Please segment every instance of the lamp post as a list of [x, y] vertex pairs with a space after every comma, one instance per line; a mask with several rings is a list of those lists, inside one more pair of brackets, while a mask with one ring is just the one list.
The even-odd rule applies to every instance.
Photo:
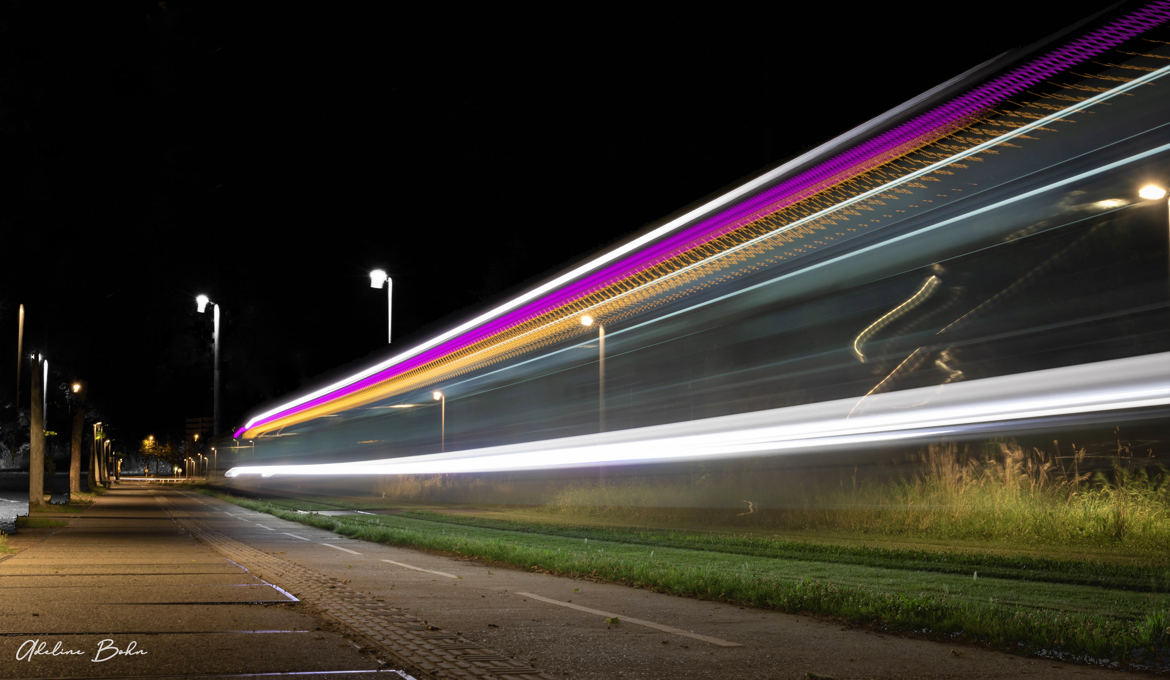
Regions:
[[445, 394], [442, 392], [437, 390], [432, 393], [433, 399], [440, 402], [441, 412], [441, 452], [445, 452]]
[[42, 428], [47, 431], [48, 430], [47, 415], [47, 403], [49, 368], [49, 362], [46, 357], [43, 361], [42, 390]]
[[[599, 370], [599, 431], [605, 432], [605, 330], [603, 324], [597, 323], [598, 332]], [[595, 321], [590, 315], [585, 315], [580, 318], [580, 322], [583, 326], [588, 327], [592, 326]]]
[[213, 302], [205, 295], [196, 296], [197, 309], [199, 313], [204, 313], [208, 304], [212, 304], [213, 326], [212, 342], [213, 346], [213, 401], [212, 428], [213, 442], [218, 438], [219, 414], [219, 391], [220, 377], [219, 354], [220, 324], [220, 309], [218, 304]]
[[392, 280], [383, 269], [376, 269], [369, 272], [370, 282], [370, 287], [376, 289], [381, 289], [384, 283], [387, 293], [387, 322], [388, 326], [387, 337], [388, 344], [392, 342]]
[[19, 412], [21, 401], [21, 371], [23, 359], [22, 353], [23, 351], [23, 337], [25, 312], [23, 304], [20, 304], [18, 314], [17, 372], [16, 401], [16, 407]]
[[[1153, 201], [1161, 200], [1167, 197], [1167, 189], [1163, 186], [1158, 184], [1150, 183], [1139, 188], [1138, 195], [1142, 200]], [[1168, 221], [1168, 229], [1170, 229], [1170, 200], [1167, 201]], [[1167, 237], [1170, 238], [1170, 232]]]
[[97, 465], [97, 447], [100, 436], [99, 429], [102, 425], [101, 421], [93, 423], [93, 436], [91, 444], [91, 452], [87, 479], [90, 492], [93, 493], [98, 482]]
[[[78, 408], [71, 412], [72, 426], [70, 449], [69, 480], [69, 491], [71, 495], [81, 493], [81, 454], [84, 420], [84, 410], [79, 402]], [[80, 381], [74, 381], [70, 389], [72, 394], [81, 402], [83, 385]], [[72, 411], [72, 402], [70, 398], [69, 403]]]
[[[34, 372], [30, 381], [31, 387], [30, 391], [29, 462], [28, 493], [30, 511], [42, 507], [44, 503], [44, 437], [45, 431], [42, 411], [43, 403], [41, 396], [42, 382], [39, 374]], [[34, 365], [34, 371], [42, 369], [43, 362], [37, 361]]]
[[110, 453], [112, 448], [111, 441], [108, 437], [103, 437], [103, 443], [101, 455], [101, 464], [103, 479], [103, 483], [107, 486], [109, 486], [110, 478]]

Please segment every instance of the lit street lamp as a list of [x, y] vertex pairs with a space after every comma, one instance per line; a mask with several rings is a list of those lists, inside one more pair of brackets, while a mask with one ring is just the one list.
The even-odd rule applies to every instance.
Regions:
[[[605, 330], [603, 324], [597, 322], [598, 332], [599, 368], [599, 431], [605, 432]], [[592, 326], [595, 320], [589, 315], [585, 315], [580, 318], [580, 322], [583, 326], [588, 327]]]
[[369, 272], [370, 282], [370, 287], [376, 289], [381, 289], [384, 283], [387, 293], [387, 303], [388, 343], [392, 343], [392, 336], [391, 331], [392, 325], [392, 280], [384, 270], [376, 269]]
[[213, 350], [213, 402], [212, 427], [213, 441], [218, 438], [219, 413], [219, 390], [220, 378], [219, 355], [220, 321], [220, 309], [217, 303], [211, 302], [207, 296], [201, 294], [196, 297], [198, 313], [204, 313], [207, 305], [211, 304], [213, 308], [213, 332], [212, 336]]
[[432, 393], [433, 399], [440, 402], [441, 412], [441, 452], [445, 452], [445, 394], [442, 392], [437, 390]]
[[1157, 200], [1165, 197], [1167, 193], [1166, 189], [1160, 186], [1153, 184], [1147, 184], [1139, 189], [1139, 197], [1145, 200]]

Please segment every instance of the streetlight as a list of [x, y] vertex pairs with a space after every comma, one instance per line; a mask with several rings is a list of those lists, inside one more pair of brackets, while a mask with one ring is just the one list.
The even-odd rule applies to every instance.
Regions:
[[[598, 330], [599, 368], [599, 431], [605, 431], [605, 332], [603, 324], [597, 323]], [[592, 326], [595, 321], [593, 317], [587, 314], [580, 317], [580, 322], [583, 326], [588, 327]]]
[[445, 395], [442, 391], [435, 390], [432, 394], [433, 399], [440, 402], [441, 410], [441, 452], [445, 452]]
[[1167, 196], [1167, 191], [1165, 188], [1155, 184], [1148, 184], [1141, 187], [1138, 193], [1140, 198], [1147, 200], [1157, 200]]
[[109, 455], [112, 447], [110, 438], [103, 437], [103, 443], [101, 453], [101, 462], [103, 481], [108, 487], [109, 483], [110, 474], [109, 465], [110, 460]]
[[42, 404], [42, 427], [44, 430], [48, 430], [47, 416], [47, 387], [49, 372], [49, 362], [47, 358], [43, 359]]
[[20, 304], [18, 314], [17, 373], [16, 374], [17, 379], [16, 390], [16, 407], [19, 412], [21, 402], [21, 371], [23, 355], [22, 356], [25, 312], [23, 304]]
[[220, 311], [219, 305], [211, 301], [206, 295], [201, 294], [196, 297], [198, 313], [204, 313], [207, 305], [211, 304], [213, 308], [213, 332], [212, 336], [213, 350], [213, 440], [218, 438], [219, 411], [219, 390], [220, 378], [219, 357]]
[[381, 289], [384, 283], [387, 293], [387, 302], [388, 344], [392, 342], [392, 336], [391, 332], [392, 324], [392, 280], [384, 270], [376, 269], [369, 272], [370, 282], [370, 287], [376, 289]]
[[103, 425], [103, 421], [93, 422], [93, 436], [91, 450], [91, 457], [87, 481], [89, 482], [90, 492], [93, 493], [96, 486], [100, 481], [97, 464], [98, 460], [97, 448], [100, 437], [100, 429]]

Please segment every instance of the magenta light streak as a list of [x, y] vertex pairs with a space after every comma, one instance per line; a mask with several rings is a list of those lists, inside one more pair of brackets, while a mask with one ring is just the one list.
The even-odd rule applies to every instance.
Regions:
[[[249, 430], [353, 393], [399, 375], [588, 295], [712, 240], [814, 193], [819, 187], [867, 170], [875, 161], [897, 149], [913, 148], [961, 126], [1009, 97], [1083, 61], [1170, 20], [1170, 0], [1158, 0], [988, 82], [944, 104], [794, 176], [684, 230], [604, 268], [541, 299], [507, 313], [456, 338], [363, 379], [254, 423]], [[240, 436], [247, 430], [243, 427], [234, 434]]]

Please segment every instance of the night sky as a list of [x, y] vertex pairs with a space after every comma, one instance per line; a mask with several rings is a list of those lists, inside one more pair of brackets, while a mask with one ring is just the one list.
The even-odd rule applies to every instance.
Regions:
[[0, 127], [4, 148], [0, 288], [1, 403], [14, 398], [17, 304], [27, 307], [25, 349], [49, 354], [54, 384], [78, 377], [88, 381], [91, 404], [127, 438], [181, 431], [185, 417], [211, 414], [210, 316], [195, 313], [194, 295], [204, 291], [223, 306], [223, 428], [226, 432], [265, 402], [385, 355], [385, 293], [369, 289], [365, 273], [378, 265], [395, 278], [395, 345], [400, 350], [715, 192], [762, 172], [1011, 47], [1026, 45], [1091, 13], [1096, 4], [1065, 3], [1045, 17], [1014, 18], [1019, 3], [993, 2], [942, 11], [936, 3], [844, 9], [835, 2], [758, 16], [715, 5], [700, 14], [665, 14], [642, 20], [622, 10], [588, 6], [533, 15], [495, 9], [397, 12], [293, 3], [242, 11], [232, 3], [146, 3], [62, 9], [50, 3], [8, 2], [0, 20]]

